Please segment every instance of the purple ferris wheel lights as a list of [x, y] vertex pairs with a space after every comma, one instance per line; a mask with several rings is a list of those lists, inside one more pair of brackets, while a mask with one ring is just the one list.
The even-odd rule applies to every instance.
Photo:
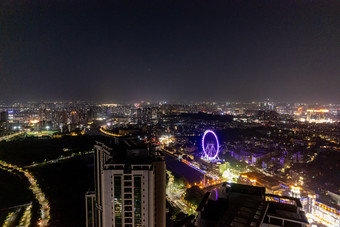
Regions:
[[[204, 158], [205, 158], [211, 161], [212, 160], [216, 160], [217, 157], [219, 153], [219, 141], [217, 137], [217, 136], [214, 131], [210, 130], [206, 130], [203, 135], [202, 140], [202, 146], [204, 154]], [[216, 143], [216, 149], [214, 145], [215, 144], [206, 144], [206, 137], [208, 134], [212, 134], [214, 136]]]

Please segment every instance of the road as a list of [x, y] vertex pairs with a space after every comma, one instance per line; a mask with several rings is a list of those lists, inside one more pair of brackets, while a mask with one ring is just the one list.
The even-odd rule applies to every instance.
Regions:
[[105, 129], [101, 127], [99, 130], [101, 130], [99, 131], [106, 135], [116, 137], [121, 137], [122, 135], [117, 134], [106, 131]]
[[22, 211], [20, 210], [24, 209], [24, 212], [20, 219], [19, 226], [30, 226], [31, 217], [31, 213], [32, 203], [26, 203], [28, 204], [24, 204], [7, 208], [0, 210], [0, 214], [2, 211], [3, 210], [15, 210], [11, 212], [10, 212], [6, 218], [2, 227], [5, 227], [14, 226], [20, 216], [18, 218], [18, 214]]
[[20, 208], [18, 209], [13, 212], [9, 213], [9, 214], [4, 222], [3, 227], [7, 227], [14, 226], [15, 222], [20, 211]]
[[76, 157], [82, 156], [90, 154], [93, 154], [94, 151], [86, 151], [88, 152], [80, 153], [82, 154], [76, 153], [73, 155], [57, 158], [58, 159], [49, 160], [45, 162], [36, 163], [22, 167], [25, 168], [29, 168], [41, 166], [48, 164], [51, 164], [56, 163], [60, 161], [70, 159]]
[[27, 206], [20, 220], [20, 226], [30, 226], [31, 218], [32, 215], [31, 214], [32, 204], [31, 204]]
[[[41, 211], [40, 209], [41, 216], [39, 222], [39, 226], [48, 226], [49, 221], [50, 217], [50, 209], [49, 204], [45, 196], [42, 191], [37, 184], [37, 182], [34, 178], [32, 174], [27, 170], [22, 170], [24, 169], [41, 166], [43, 165], [56, 163], [60, 161], [69, 159], [85, 155], [92, 154], [94, 151], [89, 151], [80, 154], [76, 153], [73, 155], [58, 158], [58, 159], [51, 160], [26, 166], [22, 168], [7, 163], [3, 161], [0, 161], [0, 168], [9, 172], [13, 174], [12, 170], [15, 170], [21, 173], [23, 173], [28, 180], [30, 184], [29, 188], [33, 193], [41, 206]], [[9, 209], [19, 208], [26, 206], [25, 212], [24, 213], [20, 220], [21, 226], [28, 226], [30, 222], [31, 218], [31, 212], [32, 204], [25, 204], [19, 206], [8, 208]], [[13, 212], [7, 219], [7, 223], [6, 226], [11, 226], [11, 223], [17, 219], [17, 212]]]
[[167, 199], [172, 206], [177, 207], [184, 213], [187, 214], [191, 213], [191, 209], [183, 200], [182, 195], [185, 193], [186, 189], [184, 186], [185, 185], [175, 185], [174, 182], [174, 178], [171, 172], [167, 171], [169, 178], [168, 184], [166, 190]]
[[44, 194], [38, 185], [36, 180], [32, 174], [27, 170], [25, 170], [15, 165], [10, 164], [3, 161], [0, 161], [0, 166], [5, 170], [11, 173], [12, 173], [13, 170], [23, 174], [27, 179], [29, 181], [30, 185], [29, 189], [32, 191], [40, 205], [40, 214], [39, 226], [48, 226], [48, 225], [50, 218], [50, 208], [49, 203]]
[[12, 138], [20, 135], [24, 133], [25, 132], [16, 132], [18, 133], [14, 133], [6, 136], [0, 137], [0, 141], [4, 141]]

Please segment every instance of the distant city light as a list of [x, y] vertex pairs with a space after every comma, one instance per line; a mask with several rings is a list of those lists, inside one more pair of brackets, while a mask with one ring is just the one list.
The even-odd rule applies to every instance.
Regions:
[[39, 123], [39, 120], [35, 120], [37, 119], [33, 120], [30, 120], [29, 123], [34, 124]]
[[322, 113], [327, 113], [330, 111], [327, 109], [308, 109], [307, 112]]

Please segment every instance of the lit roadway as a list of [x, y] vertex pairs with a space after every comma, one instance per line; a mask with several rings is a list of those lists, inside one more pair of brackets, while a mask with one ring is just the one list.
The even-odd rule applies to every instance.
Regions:
[[172, 205], [173, 206], [180, 208], [180, 209], [183, 213], [188, 214], [188, 210], [190, 209], [181, 199], [182, 194], [184, 193], [186, 189], [181, 189], [176, 192], [167, 193], [167, 198], [168, 200]]
[[5, 170], [9, 172], [13, 170], [17, 171], [23, 174], [28, 180], [30, 184], [29, 188], [33, 193], [38, 201], [40, 205], [40, 210], [41, 218], [40, 216], [39, 226], [48, 226], [48, 225], [50, 218], [50, 209], [48, 201], [45, 196], [43, 192], [42, 192], [32, 174], [26, 170], [24, 170], [21, 168], [14, 165], [9, 164], [3, 161], [0, 161], [0, 166]]
[[69, 159], [74, 158], [79, 156], [83, 156], [89, 154], [91, 154], [95, 151], [88, 151], [80, 154], [78, 153], [74, 153], [73, 155], [62, 157], [55, 159], [44, 162], [36, 163], [22, 167], [25, 168], [29, 168], [41, 166], [48, 164], [51, 164], [56, 163], [60, 161]]
[[28, 205], [30, 206], [27, 206], [21, 219], [19, 224], [21, 225], [19, 226], [30, 226], [31, 218], [31, 214], [32, 204]]
[[166, 190], [167, 199], [171, 205], [179, 208], [183, 213], [188, 214], [188, 211], [190, 211], [190, 207], [182, 200], [182, 195], [185, 193], [186, 189], [187, 188], [178, 188], [174, 183], [174, 178], [170, 172], [168, 172], [169, 179], [168, 184]]
[[21, 209], [21, 208], [26, 207], [26, 208], [22, 217], [20, 221], [20, 226], [29, 226], [30, 224], [31, 215], [30, 212], [32, 207], [32, 203], [28, 203], [26, 204], [20, 205], [7, 208], [6, 208], [7, 210], [14, 209], [16, 210], [10, 213], [9, 213], [2, 227], [14, 226], [16, 221], [17, 221], [17, 217]]
[[0, 137], [0, 141], [2, 141], [7, 140], [20, 135], [24, 133], [25, 132], [16, 132], [18, 133], [14, 133], [6, 136]]
[[121, 137], [122, 135], [117, 134], [106, 131], [105, 129], [101, 127], [99, 130], [101, 130], [99, 131], [106, 135], [116, 137]]
[[7, 227], [14, 226], [15, 222], [20, 211], [20, 209], [15, 210], [17, 211], [12, 212], [9, 214], [4, 222], [3, 226], [1, 227]]
[[[22, 168], [17, 167], [13, 165], [8, 164], [2, 161], [0, 161], [0, 165], [4, 168], [0, 168], [7, 171], [11, 170], [9, 169], [14, 169], [20, 172], [25, 174], [30, 183], [30, 188], [35, 195], [37, 199], [41, 205], [41, 207], [45, 207], [45, 209], [41, 209], [41, 220], [39, 223], [40, 226], [47, 226], [48, 224], [50, 214], [48, 202], [42, 192], [38, 187], [36, 184], [36, 182], [33, 177], [28, 171], [22, 170]], [[30, 165], [24, 167], [24, 168], [28, 168], [41, 166], [43, 165], [56, 163], [60, 161], [76, 157], [93, 153], [93, 151], [88, 151], [81, 154], [76, 153], [73, 155], [57, 158], [59, 159], [50, 160], [45, 162], [37, 163]], [[25, 205], [15, 206], [18, 207], [27, 206], [27, 207], [22, 217], [22, 223], [25, 223], [21, 226], [28, 226], [30, 222], [31, 216], [30, 212], [33, 205], [29, 204], [23, 204]], [[10, 226], [12, 221], [16, 221], [17, 212], [13, 212], [8, 218], [6, 222], [5, 226]], [[16, 207], [12, 207], [10, 208], [14, 208]]]

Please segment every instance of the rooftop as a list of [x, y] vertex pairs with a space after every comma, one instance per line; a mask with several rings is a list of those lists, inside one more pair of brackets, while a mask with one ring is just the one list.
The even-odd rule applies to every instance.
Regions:
[[151, 164], [155, 160], [162, 157], [162, 154], [154, 147], [145, 143], [144, 142], [132, 137], [122, 137], [118, 138], [113, 138], [109, 140], [101, 141], [96, 141], [96, 145], [102, 148], [110, 155], [105, 164], [107, 165], [114, 164], [129, 164], [127, 165], [136, 164]]
[[[241, 226], [262, 226], [263, 223], [271, 223], [270, 218], [280, 220], [285, 219], [285, 226], [290, 226], [289, 223], [292, 223], [292, 227], [296, 225], [301, 226], [308, 224], [305, 214], [301, 209], [301, 204], [298, 199], [289, 197], [282, 197], [274, 195], [269, 195], [265, 194], [265, 188], [232, 183], [230, 184], [225, 183], [217, 188], [216, 188], [211, 191], [206, 193], [197, 209], [198, 214], [197, 223], [198, 226]], [[278, 197], [277, 200], [270, 201], [266, 201], [266, 197], [274, 197], [272, 196]], [[293, 200], [290, 205], [283, 202], [287, 200]]]

